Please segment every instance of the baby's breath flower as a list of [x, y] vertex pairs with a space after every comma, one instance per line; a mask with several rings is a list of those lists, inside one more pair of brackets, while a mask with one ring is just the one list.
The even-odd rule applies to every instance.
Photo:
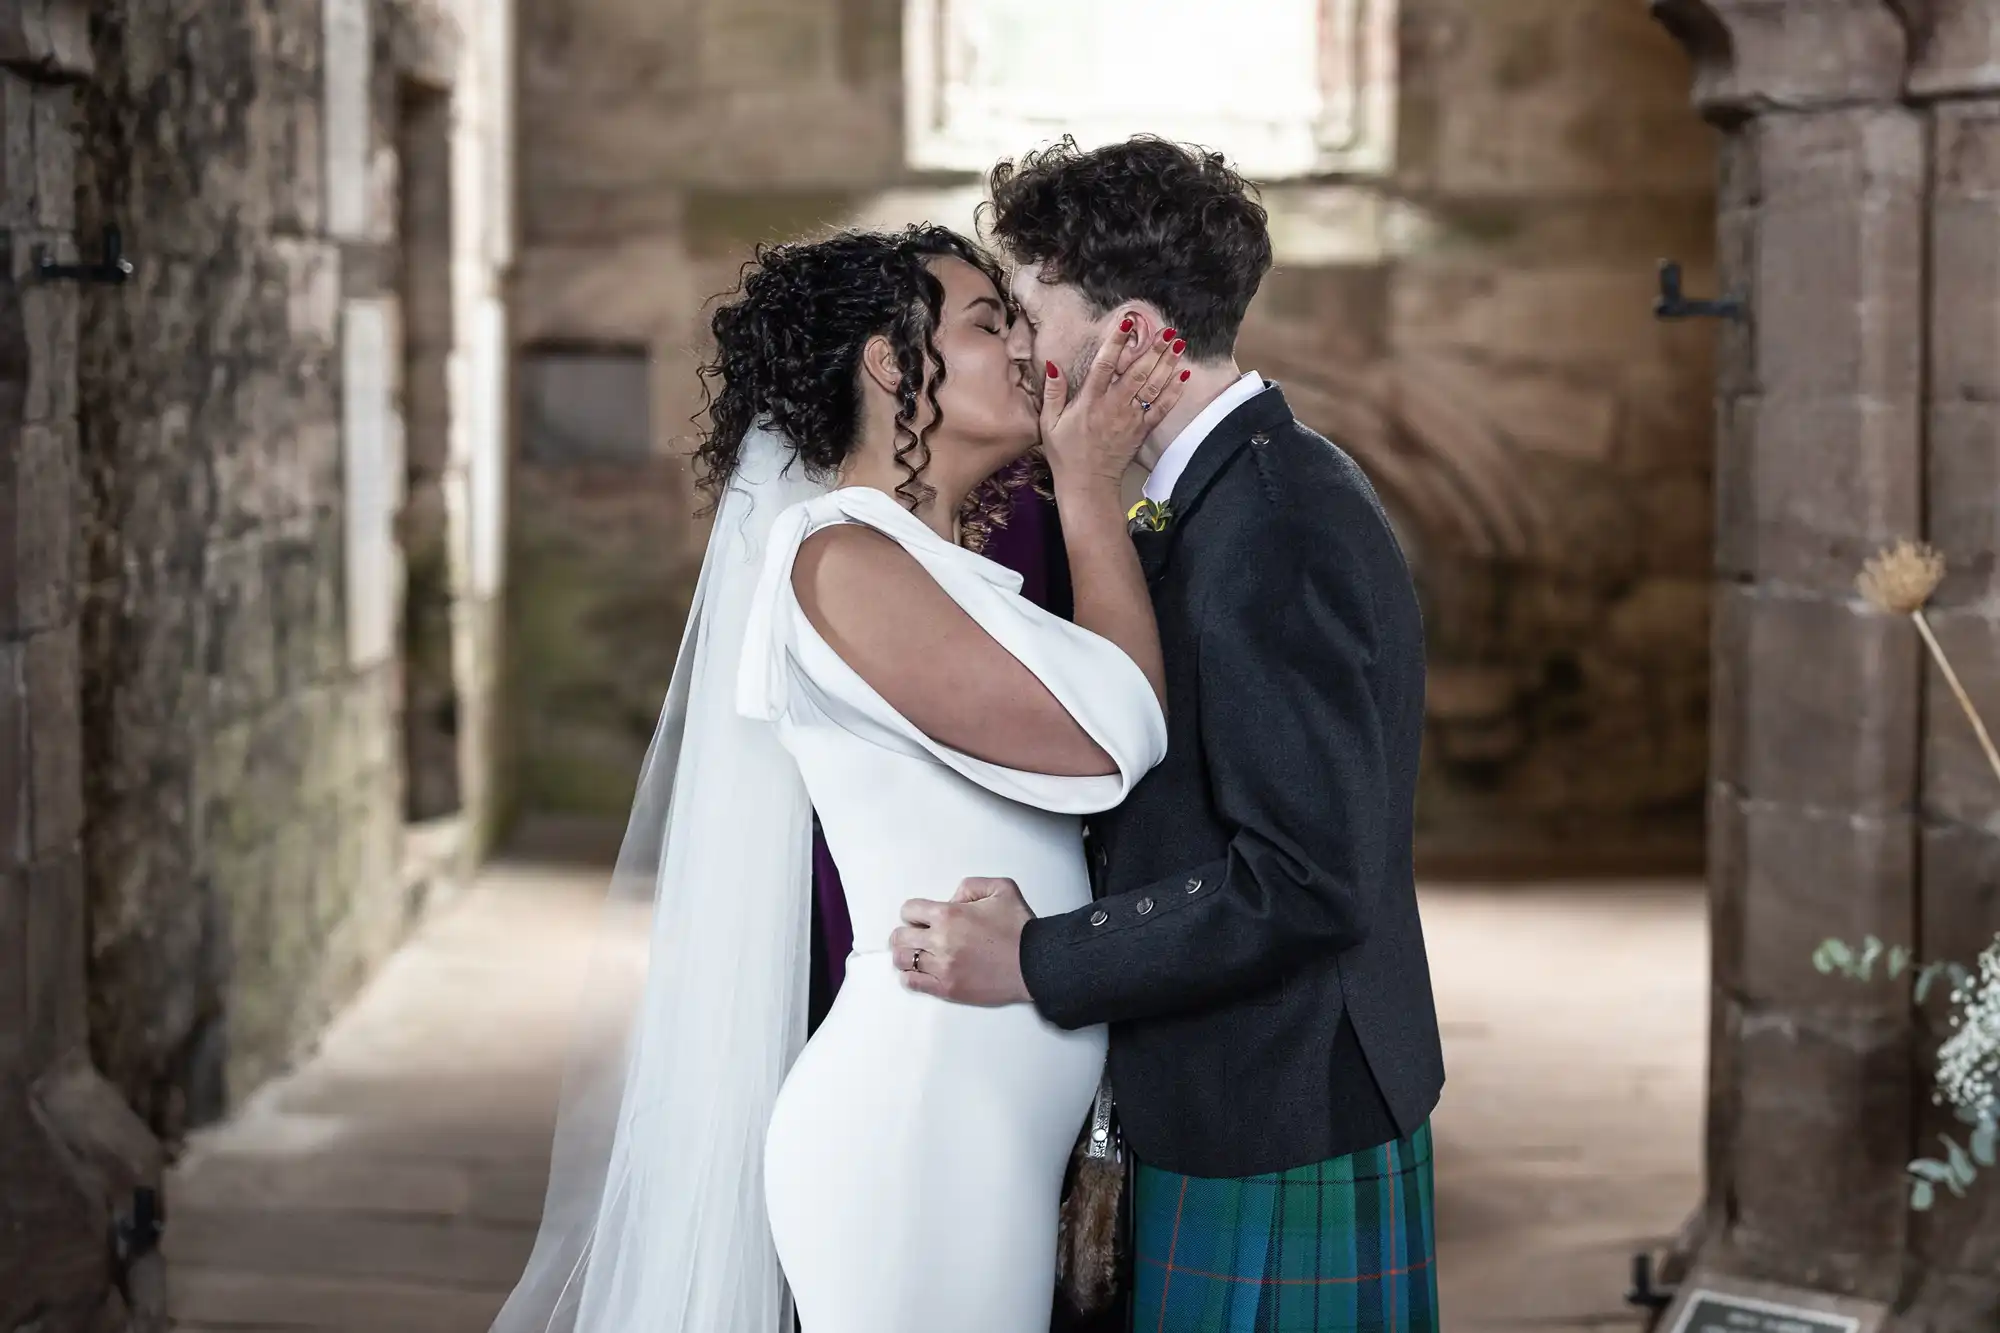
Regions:
[[1943, 1098], [1956, 1109], [1971, 1115], [1990, 1117], [2000, 1110], [2000, 935], [1979, 957], [1978, 979], [1970, 986], [1954, 990], [1952, 1000], [1961, 1009], [1951, 1018], [1955, 1031], [1940, 1047], [1936, 1085]]

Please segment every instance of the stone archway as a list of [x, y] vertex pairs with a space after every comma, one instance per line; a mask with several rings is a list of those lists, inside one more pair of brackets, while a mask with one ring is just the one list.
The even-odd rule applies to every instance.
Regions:
[[1852, 583], [1865, 556], [1898, 537], [1926, 538], [1954, 569], [1934, 603], [1933, 622], [1976, 698], [2000, 698], [2000, 525], [1993, 520], [2000, 462], [2000, 64], [2000, 16], [1970, 0], [1654, 0], [1653, 12], [1695, 56], [1694, 104], [1725, 132], [1718, 227], [1722, 284], [1745, 300], [1746, 318], [1724, 326], [1719, 344], [1714, 752], [1710, 788], [1713, 997], [1706, 1203], [1685, 1241], [1682, 1265], [1884, 1302], [1897, 1329], [1989, 1329], [2000, 1308], [2000, 1195], [1988, 1190], [1921, 1216], [1907, 1209], [1904, 1166], [1949, 1123], [1928, 1096], [1939, 1010], [1912, 1006], [1907, 987], [1863, 987], [1817, 974], [1809, 958], [1820, 937], [1878, 935], [1932, 957], [1970, 957], [2000, 924], [2000, 850], [1993, 779], [1909, 627], [1865, 607]]

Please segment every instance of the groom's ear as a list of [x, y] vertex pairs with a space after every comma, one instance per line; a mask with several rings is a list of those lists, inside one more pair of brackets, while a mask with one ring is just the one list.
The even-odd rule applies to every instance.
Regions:
[[1157, 313], [1147, 306], [1135, 303], [1127, 303], [1114, 309], [1109, 316], [1109, 328], [1114, 334], [1119, 332], [1128, 320], [1132, 328], [1125, 334], [1133, 347], [1144, 349], [1158, 338], [1164, 327]]

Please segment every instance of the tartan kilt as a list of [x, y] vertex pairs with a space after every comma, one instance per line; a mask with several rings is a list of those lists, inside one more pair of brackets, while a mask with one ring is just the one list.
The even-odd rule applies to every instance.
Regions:
[[1190, 1178], [1137, 1163], [1134, 1181], [1133, 1333], [1435, 1333], [1440, 1328], [1434, 1256], [1432, 1139], [1428, 1122], [1406, 1138], [1352, 1155], [1278, 1173], [1238, 1179]]

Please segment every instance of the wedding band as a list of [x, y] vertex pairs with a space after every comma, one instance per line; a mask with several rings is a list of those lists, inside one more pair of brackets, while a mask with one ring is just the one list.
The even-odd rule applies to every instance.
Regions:
[[921, 973], [921, 959], [924, 951], [920, 949], [914, 951], [913, 956], [911, 971]]

